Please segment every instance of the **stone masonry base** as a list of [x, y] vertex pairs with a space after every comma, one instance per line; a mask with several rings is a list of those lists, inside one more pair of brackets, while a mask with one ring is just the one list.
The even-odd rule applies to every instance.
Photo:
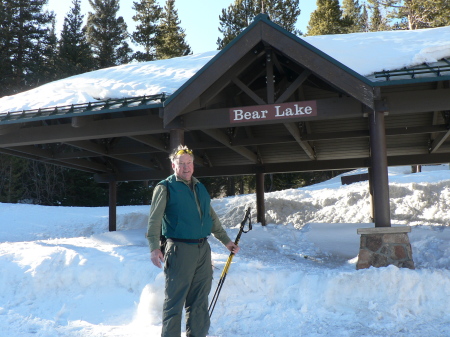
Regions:
[[394, 265], [400, 268], [406, 268], [413, 269], [415, 268], [412, 256], [412, 251], [409, 239], [407, 233], [411, 231], [411, 227], [377, 227], [373, 228], [361, 228], [356, 231], [361, 235], [360, 244], [360, 249], [356, 269], [362, 269], [372, 267], [384, 267], [390, 265]]

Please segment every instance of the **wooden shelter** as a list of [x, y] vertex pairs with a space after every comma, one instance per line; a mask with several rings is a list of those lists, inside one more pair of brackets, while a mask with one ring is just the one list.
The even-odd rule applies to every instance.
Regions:
[[0, 116], [0, 152], [78, 169], [94, 174], [98, 182], [110, 183], [110, 229], [115, 231], [115, 205], [116, 181], [160, 180], [172, 173], [167, 156], [173, 146], [184, 143], [195, 150], [195, 175], [199, 177], [257, 175], [258, 221], [264, 223], [264, 174], [271, 173], [369, 168], [376, 227], [390, 227], [389, 196], [387, 166], [443, 163], [450, 162], [450, 63], [445, 59], [433, 65], [375, 74], [371, 77], [364, 77], [306, 42], [275, 24], [265, 15], [261, 13], [251, 25], [171, 96], [160, 95], [112, 100], [61, 107], [57, 107]]

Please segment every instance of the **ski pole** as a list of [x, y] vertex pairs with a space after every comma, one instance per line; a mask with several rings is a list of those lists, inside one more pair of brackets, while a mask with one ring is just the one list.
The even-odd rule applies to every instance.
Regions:
[[[224, 282], [226, 278], [227, 274], [233, 258], [235, 254], [231, 252], [226, 263], [219, 280], [218, 285], [208, 309], [209, 317], [211, 317], [217, 301]], [[252, 228], [250, 211], [252, 210], [249, 206], [241, 223], [240, 229], [234, 243], [238, 246], [242, 233], [248, 233]], [[244, 229], [247, 222], [247, 220], [249, 228], [246, 232]]]

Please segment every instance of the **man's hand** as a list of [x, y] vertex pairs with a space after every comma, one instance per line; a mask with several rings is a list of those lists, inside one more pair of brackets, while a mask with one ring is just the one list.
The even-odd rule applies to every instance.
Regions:
[[162, 253], [160, 249], [156, 249], [151, 252], [151, 260], [153, 264], [159, 268], [162, 268], [161, 262], [165, 261]]
[[230, 241], [230, 242], [226, 244], [227, 249], [231, 252], [235, 254], [237, 254], [241, 248], [232, 241]]

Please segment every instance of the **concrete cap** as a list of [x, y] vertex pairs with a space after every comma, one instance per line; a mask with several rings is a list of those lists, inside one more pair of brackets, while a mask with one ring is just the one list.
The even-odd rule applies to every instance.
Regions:
[[407, 233], [411, 232], [411, 227], [409, 226], [403, 226], [401, 227], [381, 227], [365, 228], [361, 228], [357, 229], [357, 234], [394, 234]]

